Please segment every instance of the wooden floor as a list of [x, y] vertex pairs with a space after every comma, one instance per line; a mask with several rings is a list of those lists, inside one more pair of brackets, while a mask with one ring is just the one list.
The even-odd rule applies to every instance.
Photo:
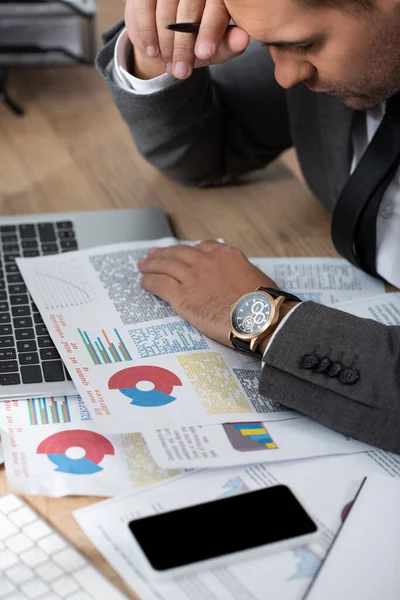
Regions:
[[[82, 67], [57, 69], [21, 70], [12, 73], [10, 91], [28, 112], [24, 118], [14, 117], [4, 106], [0, 106], [0, 215], [128, 207], [161, 206], [171, 216], [177, 235], [182, 239], [195, 240], [220, 237], [243, 250], [250, 256], [335, 255], [329, 234], [329, 216], [286, 166], [296, 164], [290, 153], [285, 161], [273, 164], [252, 183], [246, 186], [211, 190], [197, 190], [180, 187], [158, 173], [139, 156], [106, 88], [94, 69]], [[73, 509], [95, 502], [95, 498], [66, 498], [59, 500], [31, 497], [27, 500], [123, 588], [123, 584], [94, 549], [76, 524], [71, 513]], [[118, 0], [99, 0], [99, 31], [113, 24], [123, 15], [123, 4]], [[8, 490], [4, 470], [0, 469], [0, 493]]]

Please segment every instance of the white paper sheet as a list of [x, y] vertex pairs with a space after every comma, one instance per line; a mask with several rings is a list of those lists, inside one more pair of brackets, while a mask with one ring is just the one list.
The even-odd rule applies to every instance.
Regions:
[[[142, 600], [258, 600], [272, 597], [281, 600], [300, 600], [314, 575], [341, 522], [341, 513], [354, 497], [364, 476], [370, 474], [387, 474], [400, 478], [400, 457], [379, 451], [348, 456], [319, 459], [273, 465], [261, 465], [189, 472], [177, 480], [163, 483], [149, 490], [132, 493], [76, 511], [74, 515], [81, 527], [98, 549]], [[226, 496], [266, 487], [280, 482], [288, 485], [305, 505], [318, 522], [323, 534], [318, 544], [260, 559], [239, 563], [227, 568], [219, 568], [195, 576], [177, 578], [170, 582], [150, 585], [141, 576], [127, 524], [132, 519]], [[267, 527], [269, 519], [276, 517], [266, 509], [262, 515], [238, 515], [233, 527]], [[167, 552], [170, 540], [160, 540]]]
[[306, 417], [265, 423], [234, 423], [211, 426], [193, 426], [147, 431], [143, 435], [156, 463], [165, 468], [188, 468], [221, 467], [257, 463], [276, 462], [337, 454], [360, 452], [375, 449], [371, 446], [348, 438], [325, 427]]
[[4, 460], [4, 457], [2, 445], [1, 434], [0, 437], [0, 465], [3, 464]]
[[388, 477], [375, 476], [367, 478], [340, 532], [306, 596], [307, 600], [375, 600], [379, 598], [387, 600], [398, 600], [400, 593], [400, 572], [399, 567], [400, 545], [400, 481]]
[[338, 304], [335, 308], [359, 317], [372, 319], [385, 325], [400, 325], [400, 292], [377, 295], [375, 297], [360, 299], [355, 301]]
[[[152, 485], [167, 478], [179, 475], [180, 471], [167, 471], [155, 463], [142, 435], [137, 433], [106, 435], [97, 432], [81, 400], [76, 397], [27, 400], [14, 400], [0, 403], [0, 427], [3, 432], [4, 457], [8, 480], [15, 491], [57, 497], [68, 495], [114, 496], [136, 488]], [[52, 422], [58, 424], [42, 424]]]
[[[270, 414], [284, 409], [258, 394], [260, 362], [208, 339], [175, 314], [170, 306], [141, 289], [137, 260], [146, 254], [150, 242], [121, 244], [54, 256], [18, 260], [18, 265], [38, 308], [83, 400], [87, 404], [98, 429], [107, 433], [120, 433], [172, 426], [262, 420]], [[177, 241], [167, 239], [158, 241], [158, 245], [168, 245]]]
[[357, 269], [344, 259], [323, 257], [301, 258], [296, 257], [290, 258], [251, 258], [251, 262], [272, 278], [280, 288], [298, 295], [304, 300], [309, 300], [328, 305], [351, 300], [365, 296], [371, 296], [384, 293], [385, 289], [382, 282]]

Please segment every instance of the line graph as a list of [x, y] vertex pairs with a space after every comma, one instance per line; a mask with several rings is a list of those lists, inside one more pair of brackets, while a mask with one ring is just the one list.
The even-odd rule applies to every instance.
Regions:
[[60, 309], [85, 305], [93, 302], [94, 298], [88, 279], [85, 275], [84, 271], [79, 264], [71, 261], [67, 263], [62, 263], [35, 270], [35, 278], [40, 284], [40, 293], [47, 309], [51, 310]]

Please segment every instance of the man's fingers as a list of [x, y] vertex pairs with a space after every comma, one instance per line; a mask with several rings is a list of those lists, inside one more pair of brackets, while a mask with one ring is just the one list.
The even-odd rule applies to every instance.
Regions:
[[[196, 42], [196, 34], [180, 33], [175, 33], [173, 61], [173, 75], [179, 79], [187, 79], [192, 73], [195, 60], [194, 49]], [[205, 4], [205, 0], [180, 0], [176, 16], [177, 22], [201, 22]]]
[[182, 262], [173, 258], [158, 258], [157, 256], [153, 256], [139, 261], [138, 266], [140, 270], [143, 274], [158, 274], [168, 276], [178, 283], [182, 283], [190, 277], [190, 268]]
[[207, 254], [221, 248], [221, 246], [225, 245], [215, 240], [207, 240], [203, 242], [194, 247], [197, 249], [202, 252]]
[[141, 278], [140, 282], [143, 289], [169, 303], [172, 305], [178, 293], [179, 289], [179, 285], [176, 281], [165, 275], [155, 274], [144, 274]]
[[174, 246], [163, 248], [153, 248], [147, 257], [164, 258], [179, 260], [188, 266], [194, 266], [200, 258], [199, 253], [196, 247], [191, 247], [187, 245], [180, 245], [178, 246]]
[[204, 10], [203, 16], [195, 47], [195, 55], [201, 60], [209, 60], [217, 51], [225, 34], [230, 18], [223, 0], [207, 0]]
[[135, 0], [135, 2], [129, 1], [126, 6], [125, 17], [127, 23], [130, 21], [134, 21], [137, 39], [134, 40], [135, 46], [149, 57], [156, 57], [159, 53], [159, 47], [156, 24], [156, 4], [157, 0]]
[[169, 0], [165, 1], [158, 1], [156, 8], [156, 19], [159, 43], [161, 55], [169, 73], [172, 73], [172, 65], [174, 49], [174, 42], [175, 36], [174, 32], [166, 29], [166, 26], [176, 22], [177, 18], [177, 11], [179, 3], [179, 0]]
[[250, 36], [242, 29], [237, 27], [228, 29], [216, 53], [211, 58], [209, 62], [213, 64], [221, 64], [243, 53], [250, 43]]

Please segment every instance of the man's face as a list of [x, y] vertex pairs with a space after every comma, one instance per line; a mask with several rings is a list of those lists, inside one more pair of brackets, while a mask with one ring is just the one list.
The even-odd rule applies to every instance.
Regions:
[[302, 81], [313, 91], [333, 94], [353, 109], [364, 109], [373, 107], [400, 90], [400, 2], [396, 0], [374, 0], [373, 11], [361, 10], [356, 14], [331, 6], [307, 6], [300, 0], [225, 0], [225, 4], [235, 23], [242, 28], [254, 39], [267, 44], [275, 64], [275, 76], [279, 84], [287, 89]]

